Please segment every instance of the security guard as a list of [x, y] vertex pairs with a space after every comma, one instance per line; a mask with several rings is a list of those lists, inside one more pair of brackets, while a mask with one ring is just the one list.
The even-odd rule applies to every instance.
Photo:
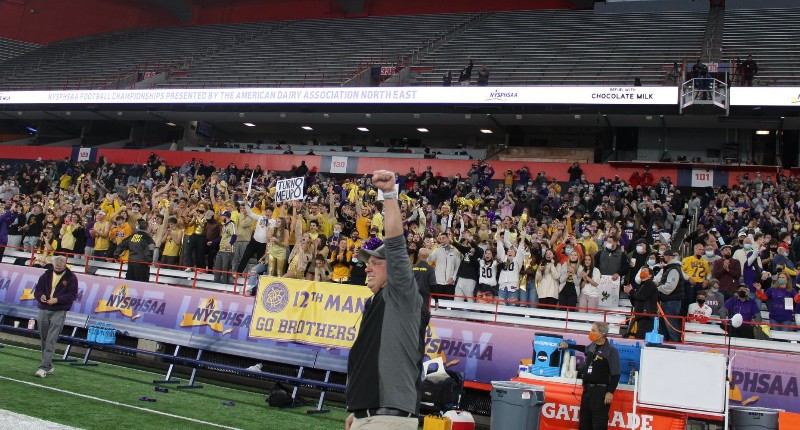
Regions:
[[148, 282], [150, 274], [148, 263], [152, 261], [155, 247], [155, 243], [151, 236], [147, 233], [147, 221], [140, 219], [135, 233], [122, 241], [115, 250], [114, 255], [117, 259], [124, 251], [129, 250], [128, 265], [126, 275], [126, 279], [135, 281]]
[[593, 342], [586, 346], [569, 345], [565, 342], [560, 342], [559, 349], [570, 348], [584, 353], [586, 360], [582, 367], [583, 391], [580, 408], [579, 425], [579, 430], [604, 430], [608, 429], [609, 412], [611, 403], [620, 378], [620, 362], [618, 350], [607, 340], [608, 324], [604, 322], [595, 322], [592, 327], [588, 338]]

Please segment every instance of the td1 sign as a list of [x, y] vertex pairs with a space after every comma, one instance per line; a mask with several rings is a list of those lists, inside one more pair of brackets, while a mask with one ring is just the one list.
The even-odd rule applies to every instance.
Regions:
[[698, 169], [693, 169], [691, 179], [691, 187], [713, 187], [714, 181], [714, 170]]

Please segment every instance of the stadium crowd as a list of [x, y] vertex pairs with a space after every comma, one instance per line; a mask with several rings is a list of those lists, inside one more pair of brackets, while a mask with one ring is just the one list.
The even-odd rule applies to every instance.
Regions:
[[[568, 168], [569, 182], [561, 183], [542, 172], [530, 173], [526, 167], [497, 174], [489, 162], [479, 160], [465, 174], [439, 178], [430, 167], [419, 173], [413, 170], [397, 178], [409, 257], [415, 264], [421, 254], [435, 269], [435, 282], [430, 291], [448, 299], [484, 302], [499, 299], [508, 306], [567, 306], [590, 312], [597, 309], [601, 294], [597, 284], [604, 275], [618, 282], [637, 313], [685, 316], [698, 323], [739, 313], [746, 322], [760, 322], [762, 305], [769, 311], [770, 321], [790, 330], [799, 307], [795, 288], [800, 247], [800, 201], [794, 200], [800, 184], [795, 176], [742, 175], [735, 186], [695, 189], [685, 196], [668, 177], [655, 178], [648, 168], [627, 178], [613, 176], [590, 183], [577, 163]], [[303, 163], [287, 172], [264, 171], [258, 166], [220, 166], [193, 159], [180, 166], [167, 166], [152, 153], [147, 163], [122, 166], [106, 162], [38, 161], [1, 166], [0, 244], [33, 251], [35, 266], [47, 267], [58, 252], [126, 260], [115, 248], [144, 225], [157, 246], [152, 260], [168, 265], [213, 270], [215, 283], [232, 283], [242, 273], [365, 285], [365, 264], [357, 258], [360, 248], [374, 249], [382, 243], [382, 201], [367, 176], [323, 175]], [[304, 200], [276, 202], [276, 180], [304, 176]], [[692, 254], [683, 257], [673, 236], [681, 220], [686, 226], [696, 214], [697, 228], [684, 239]], [[652, 325], [652, 318], [640, 315], [631, 326], [629, 335], [642, 338]], [[669, 318], [667, 335], [679, 341], [678, 320]], [[747, 323], [733, 334], [748, 337], [759, 335]], [[254, 293], [258, 277], [248, 277], [250, 293]]]

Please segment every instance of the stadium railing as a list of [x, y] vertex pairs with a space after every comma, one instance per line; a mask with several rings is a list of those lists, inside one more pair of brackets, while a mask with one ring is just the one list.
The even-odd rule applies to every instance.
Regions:
[[[455, 296], [433, 294], [431, 298], [441, 298], [438, 308], [431, 306], [432, 316], [500, 324], [553, 329], [565, 331], [588, 332], [593, 322], [602, 321], [609, 323], [612, 335], [624, 334], [619, 330], [632, 315], [630, 301], [622, 298], [615, 308], [583, 309], [563, 306], [526, 303], [527, 307], [495, 299], [493, 304], [474, 303], [474, 297], [456, 297], [464, 301], [454, 301]], [[248, 295], [247, 279], [254, 274], [196, 268], [181, 266], [160, 263], [145, 263], [150, 265], [150, 282], [239, 295]], [[68, 257], [68, 266], [73, 272], [119, 279], [124, 279], [127, 272], [127, 263], [111, 258], [88, 257], [82, 254], [67, 254], [55, 252]], [[690, 324], [692, 331], [681, 326], [680, 331], [684, 333], [683, 343], [701, 342], [706, 336], [719, 336], [719, 331], [712, 322], [704, 325]], [[33, 266], [36, 250], [8, 246], [2, 262], [13, 263], [23, 257], [27, 266]], [[783, 341], [778, 343], [800, 341], [800, 332], [771, 330], [770, 340]], [[233, 284], [214, 283], [214, 273], [228, 275], [234, 279]], [[762, 321], [769, 321], [769, 312], [762, 309]], [[687, 324], [687, 317], [680, 317], [683, 326]], [[796, 330], [797, 326], [786, 326], [786, 330]], [[698, 339], [698, 333], [703, 337]]]

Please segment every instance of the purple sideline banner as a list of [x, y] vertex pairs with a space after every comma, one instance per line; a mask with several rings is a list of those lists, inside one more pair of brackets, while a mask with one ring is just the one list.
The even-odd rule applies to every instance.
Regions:
[[[467, 380], [487, 383], [491, 381], [506, 380], [516, 376], [520, 360], [524, 358], [531, 359], [533, 354], [532, 344], [535, 333], [548, 333], [548, 329], [504, 326], [458, 320], [439, 319], [433, 318], [428, 328], [425, 350], [427, 358], [442, 357], [449, 370], [463, 372]], [[730, 392], [732, 406], [741, 406], [744, 401], [749, 406], [783, 409], [792, 412], [800, 412], [798, 381], [800, 377], [800, 359], [797, 355], [751, 351], [731, 350], [731, 354], [736, 354], [733, 365], [733, 382]], [[683, 349], [726, 354], [726, 349], [688, 345], [677, 347]], [[589, 344], [588, 336], [581, 334], [565, 334], [564, 339], [573, 339], [579, 344]], [[616, 345], [634, 345], [637, 340], [613, 339]], [[692, 387], [686, 387], [688, 393]], [[558, 335], [563, 333], [551, 332]]]
[[[319, 352], [320, 347], [291, 342], [281, 342], [264, 339], [253, 339], [248, 337], [249, 327], [253, 312], [254, 298], [245, 296], [191, 288], [138, 282], [76, 273], [79, 283], [79, 294], [70, 311], [112, 320], [122, 320], [172, 329], [185, 330], [204, 335], [223, 337], [229, 339], [308, 349]], [[44, 269], [0, 264], [0, 301], [34, 307], [38, 306], [32, 291]], [[347, 355], [347, 349], [331, 349], [329, 353]]]
[[[282, 342], [247, 337], [255, 298], [210, 291], [77, 274], [79, 282], [79, 296], [71, 311], [104, 318], [130, 321], [171, 329], [188, 330], [200, 334], [252, 342], [320, 351], [319, 347], [291, 342]], [[426, 337], [425, 354], [430, 358], [442, 356], [450, 369], [464, 373], [467, 380], [487, 383], [493, 380], [507, 380], [516, 376], [520, 359], [532, 357], [532, 341], [536, 332], [547, 333], [547, 329], [522, 328], [456, 320], [433, 318]], [[737, 353], [734, 363], [731, 403], [736, 406], [746, 401], [748, 406], [778, 408], [793, 412], [800, 412], [798, 381], [800, 377], [800, 359], [796, 355], [750, 351], [732, 351]], [[32, 291], [43, 269], [0, 264], [0, 301], [36, 307]], [[589, 343], [587, 336], [582, 334], [566, 334], [565, 338], [574, 340], [581, 344]], [[699, 346], [681, 346], [680, 349], [711, 351], [715, 349]], [[348, 349], [329, 349], [329, 353], [347, 355]], [[632, 345], [636, 341], [613, 339], [616, 344]], [[726, 353], [721, 347], [717, 352]]]

